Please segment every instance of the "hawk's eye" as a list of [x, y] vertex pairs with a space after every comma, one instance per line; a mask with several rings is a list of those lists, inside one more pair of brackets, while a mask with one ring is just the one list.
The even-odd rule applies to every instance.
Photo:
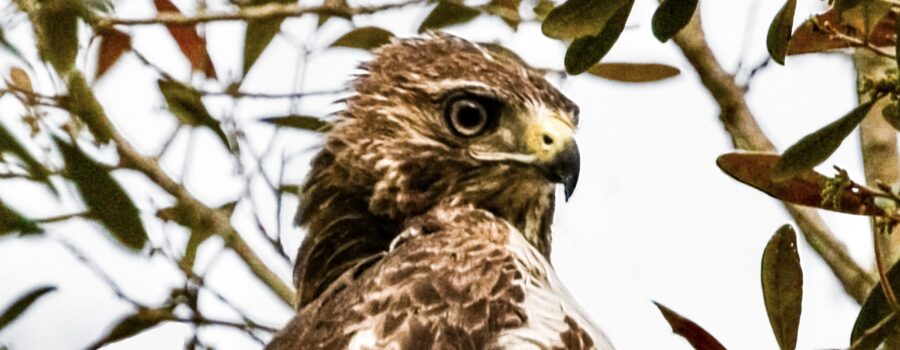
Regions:
[[462, 136], [467, 137], [477, 136], [487, 129], [494, 123], [496, 116], [496, 108], [494, 101], [484, 98], [463, 97], [451, 101], [446, 108], [445, 112], [447, 120], [454, 132]]

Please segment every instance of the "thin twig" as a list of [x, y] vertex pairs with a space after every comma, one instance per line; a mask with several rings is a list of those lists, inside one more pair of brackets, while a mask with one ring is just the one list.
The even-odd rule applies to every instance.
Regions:
[[[675, 36], [674, 41], [690, 63], [698, 73], [702, 83], [711, 94], [720, 108], [720, 119], [725, 129], [731, 137], [735, 148], [749, 150], [775, 152], [775, 147], [761, 129], [746, 102], [742, 88], [735, 82], [734, 77], [723, 69], [710, 49], [700, 25], [700, 11], [696, 11], [693, 20], [680, 32]], [[814, 208], [784, 203], [785, 207], [797, 223], [810, 245], [824, 260], [841, 283], [845, 291], [858, 302], [862, 302], [875, 282], [874, 278], [854, 261], [843, 244], [833, 235]]]
[[184, 15], [179, 13], [169, 12], [159, 13], [156, 17], [131, 19], [110, 17], [100, 18], [96, 21], [95, 28], [106, 28], [118, 25], [128, 26], [165, 24], [170, 25], [191, 25], [219, 21], [238, 21], [293, 17], [297, 17], [309, 14], [328, 15], [346, 17], [363, 14], [369, 14], [426, 2], [423, 0], [412, 0], [406, 2], [354, 8], [343, 8], [331, 6], [312, 6], [308, 7], [293, 3], [289, 4], [273, 3], [260, 6], [248, 7], [235, 12], [205, 13], [194, 15]]

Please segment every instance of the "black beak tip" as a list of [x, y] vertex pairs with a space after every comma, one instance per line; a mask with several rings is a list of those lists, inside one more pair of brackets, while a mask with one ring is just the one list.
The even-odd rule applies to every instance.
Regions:
[[565, 200], [567, 203], [573, 194], [577, 184], [578, 178], [577, 176], [571, 176], [563, 180], [564, 187]]

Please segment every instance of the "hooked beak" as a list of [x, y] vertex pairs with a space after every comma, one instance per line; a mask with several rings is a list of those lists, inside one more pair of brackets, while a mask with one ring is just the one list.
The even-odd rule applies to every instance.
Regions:
[[572, 196], [578, 181], [580, 169], [580, 157], [577, 145], [574, 141], [556, 154], [550, 162], [543, 165], [543, 168], [548, 179], [553, 182], [563, 184], [566, 202]]
[[574, 138], [575, 127], [567, 118], [556, 114], [546, 114], [537, 118], [534, 122], [530, 124], [526, 132], [526, 142], [529, 153], [535, 156], [535, 164], [542, 170], [549, 181], [564, 185], [566, 202], [572, 196], [578, 180], [580, 168], [580, 157], [578, 148]]

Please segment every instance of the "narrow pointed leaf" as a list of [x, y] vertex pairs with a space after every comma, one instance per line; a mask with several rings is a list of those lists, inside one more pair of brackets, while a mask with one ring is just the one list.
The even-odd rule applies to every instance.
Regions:
[[725, 350], [724, 346], [704, 329], [692, 321], [682, 316], [660, 303], [653, 301], [671, 327], [674, 333], [684, 338], [697, 350]]
[[83, 200], [94, 218], [102, 224], [113, 237], [125, 246], [133, 250], [141, 250], [147, 242], [148, 237], [139, 215], [140, 213], [119, 183], [112, 178], [105, 168], [86, 155], [75, 145], [71, 145], [60, 139], [54, 137], [54, 141], [62, 154], [66, 165], [67, 175], [75, 184]]
[[741, 182], [757, 189], [775, 198], [786, 202], [850, 214], [871, 216], [884, 215], [883, 211], [875, 205], [873, 197], [867, 196], [847, 190], [841, 191], [839, 196], [826, 201], [823, 195], [827, 186], [828, 178], [812, 170], [803, 171], [788, 179], [777, 182], [773, 177], [774, 170], [780, 159], [779, 155], [760, 153], [728, 153], [719, 157], [716, 162], [720, 169], [728, 175]]
[[761, 272], [763, 294], [769, 321], [781, 350], [792, 350], [796, 348], [797, 336], [801, 311], [803, 276], [797, 251], [796, 233], [790, 225], [783, 225], [773, 236], [768, 243], [763, 254]]
[[629, 1], [626, 5], [619, 8], [602, 29], [600, 33], [595, 36], [582, 37], [574, 40], [567, 50], [564, 60], [565, 69], [567, 73], [574, 75], [582, 73], [590, 68], [601, 60], [609, 51], [618, 39], [625, 27], [634, 1]]
[[623, 7], [630, 7], [633, 2], [632, 0], [569, 0], [551, 11], [546, 17], [542, 25], [542, 32], [549, 37], [559, 39], [572, 39], [590, 36], [598, 36], [607, 27], [609, 22], [620, 13]]
[[158, 309], [143, 309], [122, 319], [105, 335], [99, 340], [87, 348], [92, 349], [98, 349], [106, 345], [131, 337], [155, 327], [163, 322], [175, 319], [170, 309], [164, 308]]
[[24, 217], [18, 212], [1, 201], [0, 202], [0, 237], [17, 232], [23, 235], [27, 235], [43, 233], [43, 230], [34, 222]]
[[[167, 28], [171, 35], [178, 45], [183, 54], [189, 61], [193, 70], [203, 72], [208, 78], [217, 79], [216, 71], [206, 47], [206, 40], [198, 34], [195, 26], [169, 24]], [[179, 9], [169, 0], [154, 0], [154, 4], [158, 12], [170, 12], [181, 13]]]
[[543, 22], [549, 14], [554, 8], [553, 2], [549, 0], [538, 0], [537, 4], [534, 6], [533, 10], [538, 20]]
[[[851, 332], [850, 344], [861, 344], [856, 349], [874, 349], [883, 342], [886, 337], [900, 326], [896, 316], [893, 316], [892, 307], [888, 304], [883, 290], [883, 286], [879, 283], [869, 294], [862, 306]], [[890, 281], [891, 288], [895, 291], [900, 291], [900, 262], [894, 264], [887, 273], [888, 280]], [[890, 317], [894, 319], [886, 319]]]
[[293, 115], [288, 116], [274, 117], [261, 119], [261, 121], [267, 123], [280, 127], [285, 127], [320, 132], [326, 131], [330, 126], [330, 124], [316, 117], [311, 116]]
[[371, 50], [388, 43], [394, 36], [392, 33], [384, 29], [376, 27], [362, 27], [353, 30], [343, 35], [329, 46], [336, 47], [343, 47], [356, 48], [366, 50]]
[[[285, 18], [268, 18], [270, 19], [252, 20], [248, 20], [244, 39], [243, 62], [243, 76], [246, 76], [249, 71], [274, 38], [278, 33]], [[297, 0], [257, 0], [249, 2], [251, 6], [258, 6], [272, 3], [289, 4]]]
[[250, 20], [247, 24], [244, 43], [243, 60], [243, 74], [245, 77], [252, 67], [280, 30], [283, 19], [268, 19], [264, 20]]
[[521, 17], [519, 13], [519, 8], [521, 4], [521, 0], [491, 0], [485, 7], [486, 11], [501, 18], [508, 26], [514, 30], [516, 30], [521, 21]]
[[56, 191], [49, 179], [50, 174], [47, 168], [30, 154], [23, 145], [19, 143], [17, 139], [0, 123], [0, 153], [11, 153], [23, 163], [25, 168], [33, 178], [45, 184], [49, 189], [55, 193]]
[[77, 6], [63, 5], [43, 7], [31, 16], [36, 36], [38, 52], [43, 60], [51, 64], [61, 77], [66, 75], [73, 67], [79, 49], [78, 34], [78, 17]]
[[71, 73], [67, 82], [69, 92], [66, 101], [70, 111], [74, 113], [80, 120], [86, 124], [97, 142], [101, 144], [108, 143], [112, 138], [113, 132], [113, 128], [108, 119], [102, 106], [96, 98], [86, 80], [80, 72], [76, 71]]
[[33, 289], [20, 297], [4, 310], [0, 314], [0, 331], [17, 319], [20, 316], [39, 299], [47, 294], [56, 290], [56, 287], [50, 286], [44, 286]]
[[769, 28], [767, 38], [767, 48], [773, 60], [784, 66], [784, 61], [791, 36], [794, 16], [796, 5], [796, 0], [788, 0], [772, 21]]
[[211, 116], [202, 101], [200, 92], [190, 87], [178, 82], [160, 79], [158, 83], [159, 88], [170, 110], [182, 124], [205, 127], [213, 131], [226, 147], [229, 148], [228, 138], [221, 126], [220, 122]]
[[454, 25], [466, 23], [477, 17], [480, 13], [477, 9], [472, 8], [449, 1], [439, 1], [437, 6], [429, 14], [417, 30], [420, 34], [430, 29], [438, 29]]
[[127, 52], [131, 50], [131, 36], [115, 29], [105, 29], [100, 34], [100, 41], [97, 59], [97, 71], [95, 79], [99, 79]]
[[652, 18], [652, 31], [655, 37], [661, 42], [665, 42], [671, 38], [689, 23], [697, 7], [698, 0], [665, 0], [659, 5]]
[[835, 152], [843, 141], [866, 116], [876, 101], [874, 100], [860, 105], [843, 117], [806, 136], [784, 151], [779, 162], [776, 166], [774, 176], [775, 180], [784, 180], [799, 173], [812, 168], [824, 162], [831, 154]]
[[611, 80], [623, 82], [638, 83], [659, 81], [673, 77], [680, 74], [680, 70], [674, 67], [662, 64], [623, 63], [600, 63], [589, 68], [587, 72], [592, 75]]

